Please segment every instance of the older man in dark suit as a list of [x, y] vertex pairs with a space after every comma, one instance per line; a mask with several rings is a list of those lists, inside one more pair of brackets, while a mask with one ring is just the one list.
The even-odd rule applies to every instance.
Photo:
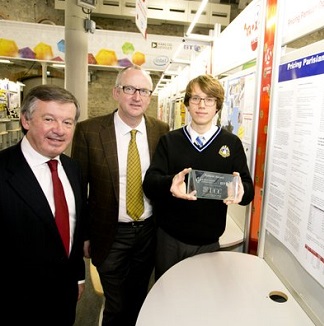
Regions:
[[[21, 124], [25, 135], [19, 143], [0, 152], [0, 218], [2, 258], [2, 280], [1, 293], [3, 298], [1, 318], [9, 324], [17, 325], [50, 326], [72, 326], [75, 319], [77, 301], [84, 290], [85, 268], [83, 257], [84, 238], [82, 216], [84, 215], [85, 199], [82, 203], [81, 174], [79, 166], [67, 156], [62, 154], [72, 139], [75, 125], [80, 113], [79, 104], [72, 94], [60, 87], [48, 85], [34, 87], [25, 97], [21, 110]], [[67, 233], [63, 236], [57, 223], [58, 216], [50, 169], [48, 165], [49, 160], [55, 161], [58, 166], [57, 171], [62, 183], [67, 204], [67, 209], [65, 214]]]
[[114, 99], [118, 102], [118, 108], [115, 112], [78, 123], [72, 144], [72, 157], [78, 160], [81, 164], [85, 183], [88, 187], [89, 231], [90, 245], [86, 253], [92, 260], [98, 271], [106, 299], [102, 325], [117, 326], [134, 326], [140, 309], [147, 293], [149, 280], [154, 264], [155, 242], [155, 227], [153, 219], [151, 203], [144, 197], [144, 209], [135, 220], [126, 208], [126, 184], [128, 147], [131, 131], [136, 130], [136, 141], [141, 163], [141, 181], [143, 179], [160, 136], [168, 132], [169, 128], [167, 124], [144, 114], [149, 105], [153, 86], [150, 76], [138, 66], [130, 66], [119, 72], [113, 92]]

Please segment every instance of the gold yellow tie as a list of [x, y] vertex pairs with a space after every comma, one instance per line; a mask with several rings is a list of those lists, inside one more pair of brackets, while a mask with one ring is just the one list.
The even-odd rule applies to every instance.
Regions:
[[126, 196], [126, 201], [127, 213], [132, 219], [137, 220], [140, 218], [144, 211], [143, 191], [142, 186], [142, 175], [141, 168], [140, 159], [136, 143], [136, 136], [137, 130], [131, 130], [131, 139], [129, 143], [127, 162], [127, 173]]

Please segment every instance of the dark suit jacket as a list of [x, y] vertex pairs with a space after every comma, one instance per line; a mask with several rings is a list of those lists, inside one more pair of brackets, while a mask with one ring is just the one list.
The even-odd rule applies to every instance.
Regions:
[[0, 219], [2, 258], [2, 266], [3, 284], [1, 293], [4, 300], [2, 310], [15, 325], [73, 325], [78, 292], [78, 280], [85, 280], [85, 266], [83, 258], [83, 250], [84, 232], [82, 222], [82, 205], [81, 178], [81, 171], [77, 164], [64, 154], [60, 158], [73, 190], [76, 204], [76, 224], [72, 249], [69, 257], [67, 257], [51, 210], [46, 198], [37, 180], [22, 153], [20, 143], [0, 152]]
[[[84, 179], [84, 183], [89, 186], [88, 204], [90, 229], [89, 237], [91, 242], [91, 254], [92, 262], [97, 266], [104, 261], [108, 254], [113, 241], [118, 221], [119, 201], [119, 172], [115, 131], [114, 124], [114, 113], [86, 120], [78, 123], [75, 131], [72, 148], [72, 157], [80, 162]], [[151, 159], [157, 145], [160, 136], [168, 132], [169, 127], [166, 123], [151, 117], [145, 116], [149, 150]]]

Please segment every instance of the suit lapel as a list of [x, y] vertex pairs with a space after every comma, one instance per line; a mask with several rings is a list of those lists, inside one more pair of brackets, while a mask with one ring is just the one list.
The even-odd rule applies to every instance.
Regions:
[[152, 160], [152, 157], [154, 153], [155, 149], [160, 137], [160, 134], [158, 130], [155, 125], [155, 121], [151, 118], [150, 117], [145, 115], [146, 125], [147, 132], [148, 138], [148, 144], [150, 156], [150, 160]]
[[[74, 196], [75, 201], [76, 219], [75, 218], [76, 225], [75, 223], [74, 239], [77, 236], [81, 221], [81, 207], [83, 207], [81, 192], [80, 181], [76, 172], [75, 167], [71, 160], [65, 155], [61, 155], [60, 158], [63, 167], [71, 186]], [[75, 241], [72, 242], [71, 254], [72, 254], [75, 242]], [[81, 171], [80, 174], [81, 176]]]
[[13, 152], [13, 154], [9, 160], [8, 169], [11, 175], [8, 179], [9, 185], [10, 183], [12, 187], [24, 201], [26, 205], [30, 207], [34, 211], [35, 215], [44, 223], [51, 228], [54, 229], [56, 228], [55, 224], [50, 207], [44, 194], [37, 180], [28, 164], [25, 159], [22, 153], [20, 148], [20, 144], [17, 145], [17, 150]]
[[80, 188], [78, 176], [75, 172], [75, 170], [72, 165], [70, 160], [71, 159], [66, 156], [61, 154], [60, 159], [63, 167], [72, 188], [75, 199], [76, 211], [76, 213], [77, 217], [80, 213], [78, 208], [81, 207], [81, 201]]
[[114, 112], [104, 118], [102, 121], [102, 124], [99, 131], [99, 134], [103, 150], [105, 154], [108, 167], [111, 177], [112, 177], [113, 185], [116, 197], [117, 199], [119, 196], [119, 171], [118, 160], [117, 145], [114, 124]]

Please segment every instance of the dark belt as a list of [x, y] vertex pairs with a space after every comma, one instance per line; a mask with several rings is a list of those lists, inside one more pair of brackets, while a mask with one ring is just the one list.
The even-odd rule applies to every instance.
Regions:
[[143, 227], [144, 225], [148, 225], [152, 223], [154, 218], [150, 217], [144, 220], [128, 222], [118, 222], [118, 227], [128, 227], [132, 228]]

